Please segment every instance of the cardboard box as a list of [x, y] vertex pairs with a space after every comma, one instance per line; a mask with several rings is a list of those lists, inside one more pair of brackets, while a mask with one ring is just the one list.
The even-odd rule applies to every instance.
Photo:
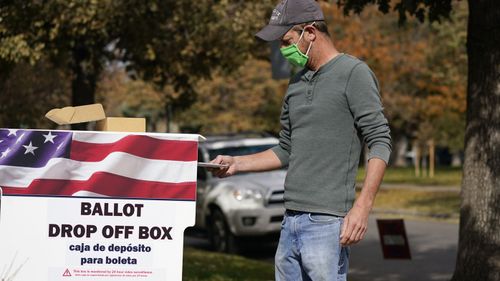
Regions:
[[82, 106], [58, 108], [51, 110], [44, 116], [59, 125], [65, 125], [88, 122], [97, 121], [96, 130], [103, 131], [130, 132], [146, 132], [146, 122], [145, 118], [135, 118], [113, 117], [106, 117], [102, 104], [91, 104]]
[[101, 131], [110, 131], [131, 132], [146, 132], [146, 122], [145, 118], [135, 118], [113, 117], [108, 117], [104, 119], [99, 121], [98, 121], [96, 126], [96, 130]]

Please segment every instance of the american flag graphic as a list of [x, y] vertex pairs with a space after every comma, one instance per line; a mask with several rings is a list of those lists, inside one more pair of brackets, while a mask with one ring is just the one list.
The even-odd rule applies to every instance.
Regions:
[[0, 129], [0, 185], [4, 195], [45, 196], [70, 196], [159, 199], [174, 200], [196, 200], [196, 174], [198, 141], [196, 137], [177, 134], [135, 134], [100, 132], [56, 131], [10, 129]]

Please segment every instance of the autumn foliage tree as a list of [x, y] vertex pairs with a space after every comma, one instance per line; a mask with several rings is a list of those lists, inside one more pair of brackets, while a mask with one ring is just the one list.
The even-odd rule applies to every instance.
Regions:
[[[438, 144], [448, 146], [452, 139], [459, 143], [453, 147], [460, 150], [463, 135], [465, 102], [465, 59], [464, 36], [460, 36], [454, 46], [448, 46], [438, 49], [436, 41], [448, 41], [449, 33], [460, 32], [465, 33], [465, 21], [461, 18], [446, 25], [448, 31], [444, 30], [444, 25], [423, 25], [415, 20], [410, 20], [404, 28], [397, 24], [397, 13], [392, 13], [387, 17], [380, 17], [380, 12], [374, 7], [368, 7], [358, 16], [345, 16], [337, 5], [322, 3], [324, 12], [336, 45], [340, 50], [365, 60], [375, 71], [381, 84], [384, 103], [393, 128], [393, 134], [411, 136], [425, 142], [432, 138], [436, 138]], [[203, 133], [270, 129], [276, 133], [279, 129], [276, 98], [281, 99], [285, 90], [286, 81], [272, 81], [268, 63], [256, 58], [248, 62], [232, 75], [224, 73], [216, 73], [209, 79], [205, 79], [195, 86], [201, 91], [198, 101], [186, 111], [177, 115], [176, 119], [184, 125], [200, 128]], [[430, 123], [434, 124], [443, 123], [444, 129], [428, 129]], [[260, 108], [273, 108], [274, 114], [263, 114]], [[458, 11], [466, 11], [462, 4]], [[268, 48], [264, 43], [258, 49]], [[436, 122], [449, 118], [448, 122]], [[261, 55], [252, 52], [255, 58]], [[442, 65], [447, 66], [438, 69]], [[449, 115], [453, 118], [444, 117]]]
[[142, 117], [146, 118], [147, 131], [157, 132], [161, 132], [166, 130], [165, 126], [159, 128], [158, 124], [165, 122], [165, 109], [166, 97], [169, 97], [173, 91], [168, 87], [164, 87], [161, 91], [153, 83], [149, 83], [141, 79], [133, 79], [128, 75], [123, 66], [118, 63], [114, 63], [105, 69], [100, 77], [96, 92], [96, 100], [104, 105], [107, 117], [108, 116]]
[[207, 134], [248, 131], [269, 132], [275, 133], [279, 131], [279, 119], [281, 104], [287, 85], [286, 81], [276, 81], [271, 78], [270, 62], [253, 59], [248, 61], [232, 74], [215, 73], [210, 79], [200, 81], [197, 86], [201, 94], [192, 107], [180, 114], [177, 119], [181, 127]]
[[466, 63], [465, 36], [467, 11], [464, 3], [456, 5], [456, 9], [449, 21], [438, 24], [420, 24], [417, 19], [408, 19], [402, 27], [397, 22], [397, 12], [391, 12], [385, 17], [380, 17], [380, 11], [374, 6], [367, 7], [358, 15], [345, 16], [337, 5], [322, 3], [333, 34], [333, 39], [338, 49], [365, 60], [375, 72], [379, 80], [386, 113], [390, 121], [393, 137], [397, 142], [400, 137], [408, 137], [421, 147], [431, 142], [448, 148], [456, 152], [463, 148], [463, 134], [465, 126], [465, 107]]

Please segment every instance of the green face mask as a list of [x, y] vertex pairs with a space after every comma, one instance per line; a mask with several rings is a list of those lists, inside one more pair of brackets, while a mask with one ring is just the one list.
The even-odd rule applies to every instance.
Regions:
[[300, 41], [302, 38], [304, 31], [303, 29], [302, 32], [298, 42], [286, 47], [281, 48], [280, 50], [282, 54], [291, 64], [296, 66], [303, 67], [305, 66], [308, 60], [308, 54], [312, 45], [312, 42], [310, 43], [308, 48], [305, 54], [301, 52], [297, 45]]

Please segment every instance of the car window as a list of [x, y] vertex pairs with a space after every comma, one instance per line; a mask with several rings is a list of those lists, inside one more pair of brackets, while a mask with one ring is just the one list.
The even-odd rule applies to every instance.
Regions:
[[218, 149], [215, 149], [209, 150], [210, 159], [214, 159], [216, 156], [221, 155], [238, 156], [252, 154], [264, 151], [275, 146], [274, 144], [269, 144], [265, 145], [244, 146], [232, 147], [226, 147]]

